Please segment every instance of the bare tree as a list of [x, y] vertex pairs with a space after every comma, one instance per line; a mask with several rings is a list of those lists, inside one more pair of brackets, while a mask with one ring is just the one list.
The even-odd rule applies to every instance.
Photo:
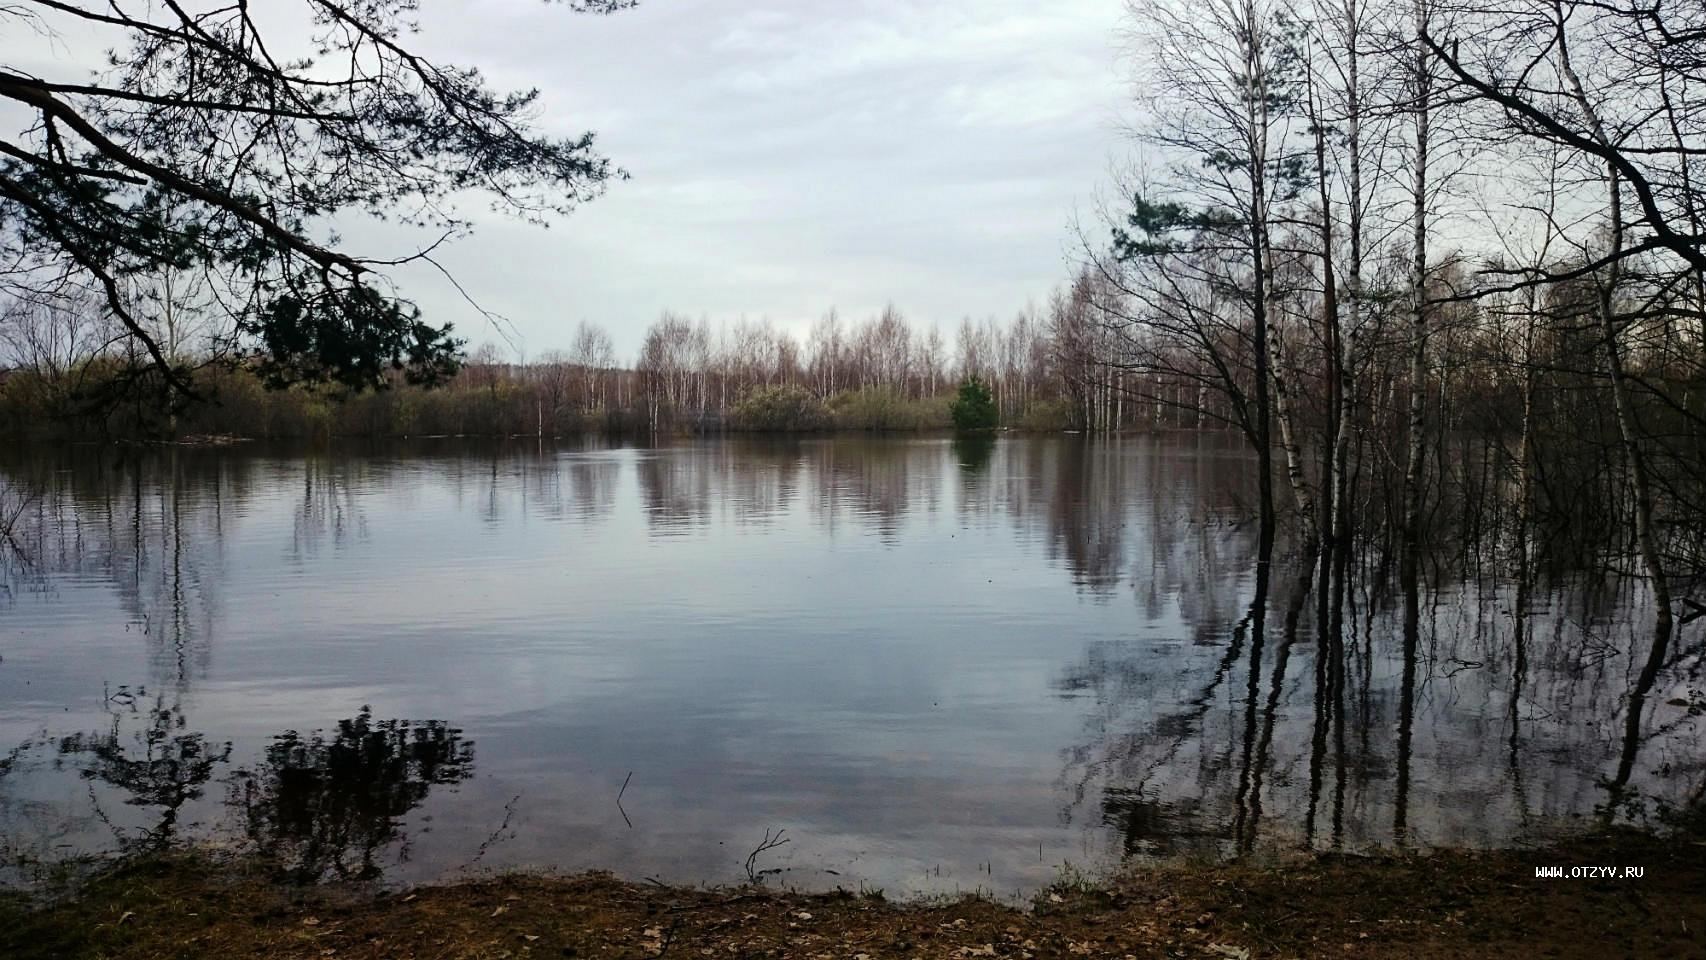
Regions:
[[575, 367], [579, 380], [579, 402], [585, 410], [601, 411], [605, 405], [604, 386], [608, 371], [615, 366], [615, 355], [612, 341], [608, 333], [601, 327], [583, 320], [577, 325], [570, 351], [570, 361]]

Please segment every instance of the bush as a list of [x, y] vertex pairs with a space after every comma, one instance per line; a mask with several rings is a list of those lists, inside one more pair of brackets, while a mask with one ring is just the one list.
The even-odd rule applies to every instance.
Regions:
[[965, 431], [990, 430], [998, 426], [998, 413], [991, 390], [978, 378], [973, 376], [962, 383], [951, 407], [952, 420], [956, 429]]
[[870, 388], [838, 394], [829, 401], [836, 426], [842, 429], [880, 431], [903, 431], [947, 428], [951, 423], [947, 403], [941, 398], [927, 398], [911, 400], [893, 390]]
[[1064, 399], [1054, 399], [1034, 402], [1024, 413], [1019, 422], [1020, 429], [1036, 432], [1056, 432], [1072, 429], [1075, 425], [1075, 409], [1072, 403]]
[[730, 411], [729, 426], [737, 430], [769, 432], [814, 431], [826, 429], [833, 425], [830, 412], [820, 400], [806, 389], [796, 386], [756, 387], [738, 401]]

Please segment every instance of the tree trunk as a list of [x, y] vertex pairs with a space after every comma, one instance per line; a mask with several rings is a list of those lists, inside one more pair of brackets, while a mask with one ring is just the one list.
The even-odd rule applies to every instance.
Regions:
[[[1616, 322], [1616, 288], [1621, 276], [1621, 261], [1613, 258], [1598, 289], [1597, 309], [1607, 364], [1616, 422], [1628, 467], [1634, 502], [1636, 545], [1652, 591], [1655, 610], [1652, 635], [1647, 655], [1628, 702], [1623, 751], [1610, 789], [1612, 802], [1607, 805], [1607, 816], [1613, 815], [1632, 774], [1646, 698], [1663, 666], [1673, 629], [1671, 598], [1653, 523], [1654, 499], [1641, 442], [1641, 430], [1627, 387]], [[1572, 65], [1562, 14], [1557, 23], [1557, 48], [1561, 70], [1582, 113], [1587, 118], [1595, 140], [1608, 149], [1614, 145]], [[1622, 252], [1624, 237], [1622, 218], [1620, 181], [1615, 166], [1607, 166], [1607, 181], [1612, 255]]]

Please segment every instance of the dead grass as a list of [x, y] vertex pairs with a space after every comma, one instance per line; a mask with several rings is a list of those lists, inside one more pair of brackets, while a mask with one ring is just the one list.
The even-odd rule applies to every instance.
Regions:
[[[768, 958], [1187, 957], [1706, 957], [1706, 843], [1616, 833], [1545, 850], [1378, 858], [1315, 856], [1270, 865], [1175, 865], [1135, 872], [1097, 889], [1074, 885], [1041, 894], [1029, 910], [973, 899], [902, 905], [855, 894], [799, 895], [750, 888], [700, 890], [632, 884], [599, 873], [573, 877], [512, 876], [383, 894], [353, 889], [280, 887], [246, 866], [186, 858], [127, 865], [95, 879], [72, 898], [44, 907], [0, 900], [0, 957], [18, 960], [91, 957], [148, 960], [189, 957], [345, 958]], [[1640, 865], [1642, 879], [1534, 879], [1535, 865]]]

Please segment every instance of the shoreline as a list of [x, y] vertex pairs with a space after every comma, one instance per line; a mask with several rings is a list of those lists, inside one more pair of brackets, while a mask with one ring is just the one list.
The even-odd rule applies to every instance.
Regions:
[[[371, 958], [532, 957], [831, 957], [868, 960], [885, 957], [1291, 957], [1706, 956], [1706, 840], [1697, 833], [1664, 836], [1617, 829], [1535, 848], [1377, 855], [1303, 854], [1272, 864], [1175, 862], [1129, 869], [1104, 880], [1064, 878], [1022, 907], [975, 896], [889, 901], [878, 892], [797, 893], [755, 886], [687, 887], [621, 880], [607, 873], [564, 875], [511, 873], [389, 891], [358, 885], [288, 886], [273, 880], [259, 862], [180, 854], [118, 864], [59, 900], [33, 905], [19, 893], [0, 897], [0, 954], [12, 958], [239, 956]], [[1617, 867], [1618, 875], [1571, 878], [1572, 870]], [[1562, 867], [1563, 878], [1535, 877], [1540, 867]]]

